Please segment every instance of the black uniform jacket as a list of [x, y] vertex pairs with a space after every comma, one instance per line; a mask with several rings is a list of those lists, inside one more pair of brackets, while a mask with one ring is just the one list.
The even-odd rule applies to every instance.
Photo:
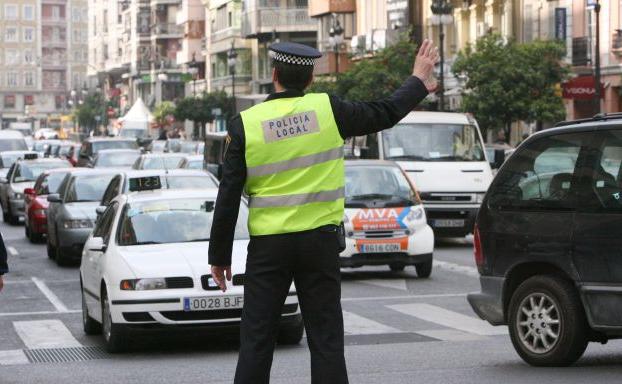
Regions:
[[[223, 165], [222, 177], [216, 202], [209, 247], [209, 264], [219, 266], [230, 266], [234, 234], [242, 193], [246, 178], [245, 145], [245, 137], [241, 117], [238, 115], [232, 119], [228, 131], [230, 138]], [[407, 114], [427, 96], [428, 92], [421, 80], [416, 77], [412, 76], [398, 89], [386, 99], [370, 102], [350, 102], [331, 96], [330, 101], [335, 120], [342, 138], [365, 135], [387, 129], [393, 126]], [[271, 94], [265, 101], [281, 98], [302, 97], [303, 93], [298, 91], [288, 90], [283, 92]]]
[[0, 275], [2, 275], [8, 272], [7, 255], [7, 251], [1, 233], [0, 236]]

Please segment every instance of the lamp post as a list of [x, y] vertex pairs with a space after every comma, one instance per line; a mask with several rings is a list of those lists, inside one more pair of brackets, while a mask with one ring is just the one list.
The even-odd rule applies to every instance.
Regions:
[[594, 92], [595, 101], [594, 101], [597, 113], [601, 113], [601, 89], [600, 85], [601, 81], [600, 54], [600, 14], [601, 6], [598, 0], [594, 3], [595, 20], [595, 33], [594, 66], [594, 80], [595, 94]]
[[162, 58], [160, 61], [160, 68], [157, 74], [157, 79], [159, 83], [159, 99], [161, 100], [158, 100], [158, 94], [156, 89], [156, 105], [158, 102], [162, 102], [163, 98], [163, 83], [168, 80], [168, 76], [164, 68], [164, 61]]
[[232, 79], [232, 97], [234, 101], [234, 106], [235, 104], [235, 74], [236, 70], [237, 58], [238, 55], [234, 47], [234, 42], [232, 42], [231, 47], [227, 54], [229, 68]]
[[188, 65], [188, 73], [191, 74], [193, 81], [193, 96], [196, 96], [196, 82], [197, 76], [199, 71], [198, 64], [195, 58], [195, 52], [193, 52], [192, 56], [192, 60]]
[[433, 0], [431, 7], [432, 15], [430, 24], [439, 26], [439, 39], [440, 61], [439, 87], [438, 91], [439, 97], [439, 110], [444, 112], [444, 41], [445, 35], [443, 26], [451, 24], [453, 21], [452, 13], [453, 9], [453, 5], [447, 0]]
[[332, 18], [333, 16], [333, 22], [331, 27], [329, 31], [329, 43], [332, 47], [335, 55], [335, 72], [337, 76], [339, 72], [339, 47], [343, 42], [343, 38], [344, 30], [341, 26], [336, 14], [333, 13]]

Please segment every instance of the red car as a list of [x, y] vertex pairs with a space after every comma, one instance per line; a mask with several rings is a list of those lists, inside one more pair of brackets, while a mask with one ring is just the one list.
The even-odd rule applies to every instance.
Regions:
[[56, 193], [62, 181], [67, 174], [73, 170], [73, 168], [58, 168], [48, 170], [41, 173], [37, 179], [33, 188], [26, 188], [24, 192], [25, 212], [24, 216], [25, 220], [25, 233], [27, 238], [33, 243], [43, 242], [43, 236], [47, 234], [47, 210], [48, 206], [47, 195], [51, 193]]

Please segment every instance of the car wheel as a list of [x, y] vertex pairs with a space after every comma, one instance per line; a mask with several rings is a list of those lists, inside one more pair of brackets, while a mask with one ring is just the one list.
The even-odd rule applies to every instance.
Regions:
[[56, 256], [56, 250], [54, 246], [53, 247], [50, 241], [51, 241], [49, 236], [48, 236], [46, 244], [46, 247], [48, 258], [52, 260], [55, 260]]
[[84, 332], [88, 335], [94, 335], [102, 333], [102, 328], [101, 324], [91, 317], [89, 316], [86, 301], [84, 290], [81, 291], [82, 301], [82, 319]]
[[300, 321], [295, 324], [291, 325], [283, 326], [279, 329], [278, 339], [278, 343], [284, 345], [295, 345], [300, 343], [302, 339], [304, 331], [304, 325], [301, 319]]
[[26, 238], [32, 243], [34, 243], [34, 242], [31, 237], [31, 233], [27, 221], [24, 225], [24, 229]]
[[433, 260], [431, 259], [428, 261], [416, 264], [415, 267], [417, 274], [418, 278], [429, 278], [431, 274], [433, 267]]
[[106, 350], [110, 353], [116, 353], [124, 351], [127, 347], [126, 340], [126, 332], [124, 327], [120, 324], [116, 324], [112, 321], [109, 301], [105, 289], [101, 293], [102, 313], [102, 331], [104, 338]]
[[11, 225], [18, 225], [19, 223], [19, 216], [17, 216], [13, 215], [9, 207], [7, 210], [7, 216], [8, 220], [7, 222]]
[[510, 303], [508, 316], [511, 340], [517, 352], [526, 363], [536, 366], [566, 366], [572, 364], [580, 358], [586, 349], [588, 341], [588, 326], [585, 314], [577, 291], [570, 281], [551, 276], [536, 276], [528, 279], [521, 284], [512, 296]]
[[391, 263], [389, 266], [391, 271], [396, 272], [403, 271], [405, 268], [405, 264], [399, 263]]

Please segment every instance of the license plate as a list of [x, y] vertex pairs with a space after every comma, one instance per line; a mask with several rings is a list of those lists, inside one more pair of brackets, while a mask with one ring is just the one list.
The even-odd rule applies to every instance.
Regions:
[[433, 226], [436, 227], [464, 227], [465, 223], [465, 221], [460, 219], [444, 219], [442, 220], [434, 220], [433, 222]]
[[380, 243], [378, 244], [365, 244], [361, 245], [361, 252], [366, 253], [377, 253], [398, 252], [402, 249], [399, 243]]
[[200, 311], [224, 309], [234, 309], [243, 307], [243, 296], [224, 296], [204, 297], [184, 298], [184, 311], [188, 312], [191, 311]]

